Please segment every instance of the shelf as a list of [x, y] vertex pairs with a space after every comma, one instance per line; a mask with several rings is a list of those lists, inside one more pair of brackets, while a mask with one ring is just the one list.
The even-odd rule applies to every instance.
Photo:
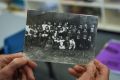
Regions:
[[78, 6], [91, 7], [95, 7], [100, 8], [101, 7], [100, 3], [96, 2], [89, 2], [77, 1], [61, 1], [61, 4], [64, 5], [71, 5]]
[[120, 10], [120, 3], [105, 3], [104, 6], [106, 9], [116, 9]]
[[[72, 7], [76, 6], [81, 7], [85, 7], [96, 8], [94, 9], [99, 8], [101, 12], [101, 21], [99, 21], [98, 29], [109, 31], [113, 32], [117, 32], [120, 33], [120, 25], [119, 20], [120, 22], [120, 16], [118, 12], [117, 16], [116, 18], [116, 13], [115, 11], [120, 10], [120, 5], [119, 1], [118, 3], [111, 2], [108, 0], [97, 0], [94, 2], [86, 2], [78, 0], [59, 0], [60, 2], [59, 4], [61, 5], [59, 6], [61, 11], [63, 11], [66, 6], [74, 6]], [[29, 2], [32, 3], [28, 5], [33, 6], [30, 8], [34, 8], [34, 6], [36, 10], [36, 6], [40, 5], [39, 4], [39, 2], [47, 2], [50, 0], [27, 0], [29, 4]], [[35, 4], [36, 5], [33, 5], [33, 1]], [[53, 0], [55, 1], [57, 0]], [[112, 9], [113, 11], [111, 11]]]
[[55, 3], [59, 1], [56, 0], [26, 0], [29, 2], [47, 2], [45, 3], [49, 2], [47, 3], [51, 2], [55, 2]]
[[[100, 2], [90, 2], [76, 1], [61, 1], [61, 4], [64, 5], [70, 5], [79, 6], [90, 7], [101, 8], [103, 5], [100, 4]], [[120, 9], [120, 3], [105, 3], [104, 6], [104, 8], [109, 9]]]
[[[105, 12], [106, 19], [105, 23], [108, 24], [115, 25], [119, 25], [118, 27], [120, 27], [120, 17], [120, 12], [116, 10], [106, 9]], [[120, 32], [120, 29], [119, 30]]]
[[108, 31], [120, 33], [120, 25], [107, 24], [99, 24], [98, 27], [98, 29]]
[[29, 2], [46, 2], [43, 0], [26, 0]]

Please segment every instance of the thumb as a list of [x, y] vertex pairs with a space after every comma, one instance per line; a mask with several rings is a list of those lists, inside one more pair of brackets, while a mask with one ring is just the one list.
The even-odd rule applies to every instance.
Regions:
[[97, 60], [94, 61], [94, 62], [97, 68], [98, 70], [99, 68], [100, 74], [106, 75], [109, 71], [106, 65], [103, 64]]
[[17, 54], [4, 55], [0, 55], [0, 59], [1, 63], [9, 64], [13, 59], [23, 57], [23, 54], [21, 53], [15, 53]]
[[102, 80], [109, 80], [109, 70], [106, 65], [103, 64], [97, 60], [95, 60], [95, 66], [96, 64], [98, 71], [99, 69], [99, 73], [102, 77], [101, 76]]
[[94, 80], [95, 79], [96, 67], [93, 61], [92, 61], [86, 66], [87, 68], [86, 72], [84, 72], [84, 74], [79, 78], [76, 80]]
[[94, 63], [94, 61], [91, 61], [87, 66], [87, 71], [86, 72], [90, 74], [95, 74], [96, 72], [96, 67]]
[[22, 57], [23, 58], [16, 58], [6, 66], [2, 69], [3, 73], [10, 75], [10, 74], [13, 75], [16, 70], [21, 67], [25, 65], [26, 63], [27, 65], [28, 60], [26, 58]]

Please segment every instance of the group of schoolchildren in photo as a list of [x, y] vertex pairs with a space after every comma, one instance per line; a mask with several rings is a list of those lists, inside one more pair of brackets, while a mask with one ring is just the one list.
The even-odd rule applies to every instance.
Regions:
[[47, 50], [51, 49], [58, 50], [81, 50], [88, 49], [92, 47], [93, 47], [93, 43], [92, 45], [94, 34], [94, 24], [92, 27], [88, 27], [90, 26], [86, 24], [77, 26], [76, 25], [72, 25], [67, 22], [61, 23], [60, 21], [59, 23], [53, 22], [54, 23], [44, 21], [44, 22], [41, 23], [43, 24], [37, 24], [27, 25], [26, 28], [26, 39], [28, 43], [29, 44], [37, 46], [38, 44], [38, 46]]

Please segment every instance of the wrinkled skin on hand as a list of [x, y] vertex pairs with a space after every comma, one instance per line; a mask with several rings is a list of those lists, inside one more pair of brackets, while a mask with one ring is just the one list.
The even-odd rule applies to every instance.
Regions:
[[68, 69], [69, 73], [75, 77], [76, 77], [77, 80], [109, 80], [109, 71], [107, 67], [103, 64], [97, 60], [93, 60], [95, 61], [91, 61], [87, 66], [77, 65], [76, 65], [72, 68], [70, 68]]
[[35, 80], [34, 73], [33, 75], [33, 70], [37, 65], [37, 64], [30, 60], [29, 60], [26, 58], [25, 57], [22, 53], [16, 53], [18, 54], [4, 55], [0, 55], [0, 80]]

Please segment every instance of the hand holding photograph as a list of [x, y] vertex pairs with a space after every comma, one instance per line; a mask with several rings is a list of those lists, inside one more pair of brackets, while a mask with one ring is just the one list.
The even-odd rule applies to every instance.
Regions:
[[29, 10], [27, 14], [26, 32], [25, 35], [25, 49], [24, 51], [29, 58], [34, 60], [48, 62], [62, 63], [71, 64], [77, 64], [75, 63], [85, 64], [95, 57], [95, 40], [97, 31], [98, 17], [90, 15], [76, 14], [65, 13], [49, 12], [44, 12], [33, 10]]

